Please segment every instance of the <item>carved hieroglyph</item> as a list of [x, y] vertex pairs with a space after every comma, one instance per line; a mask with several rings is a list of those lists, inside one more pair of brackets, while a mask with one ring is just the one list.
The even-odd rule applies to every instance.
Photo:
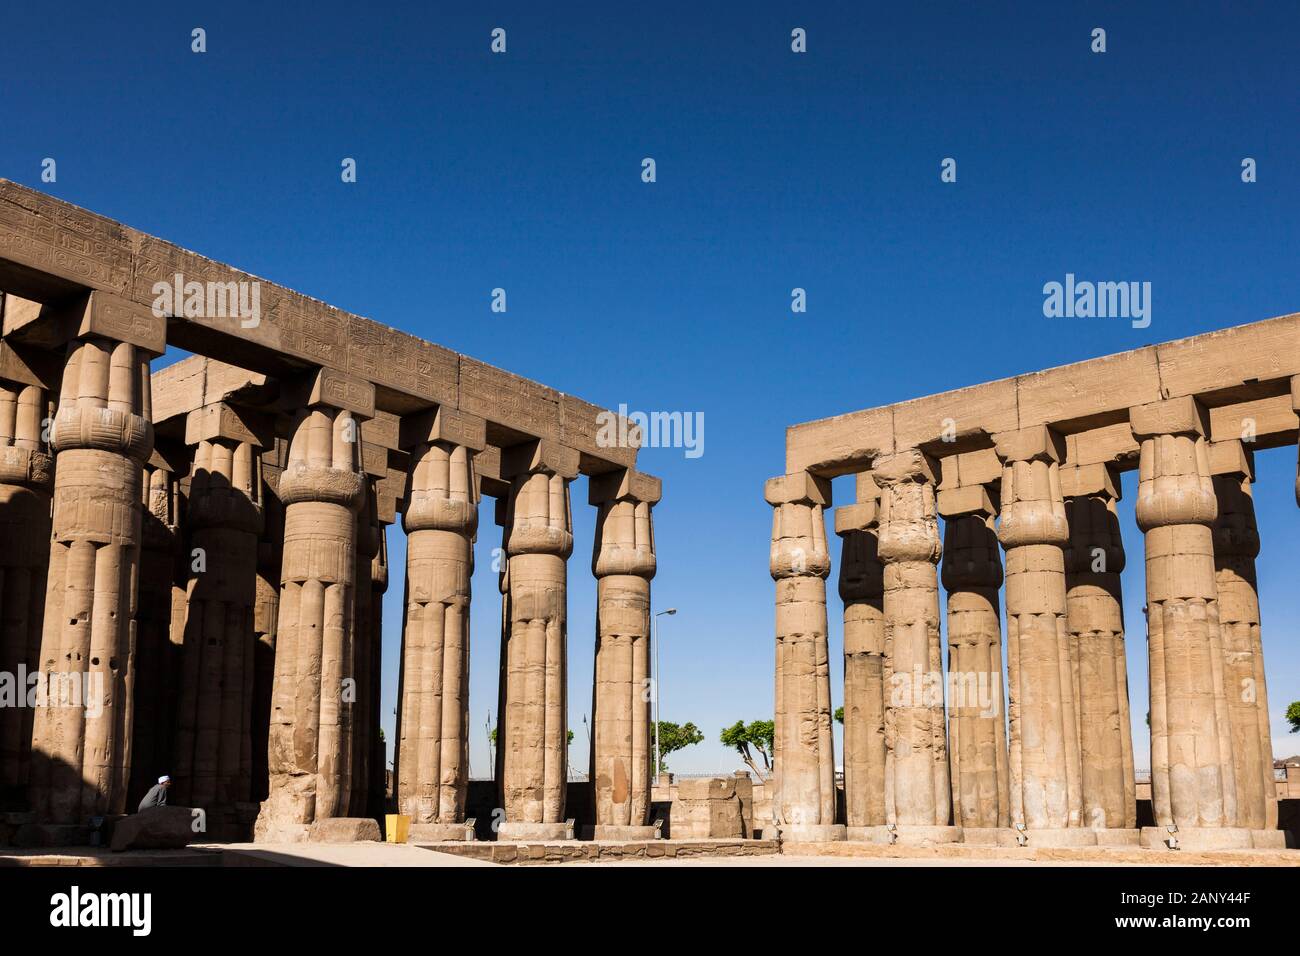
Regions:
[[509, 627], [502, 658], [505, 695], [498, 707], [498, 745], [502, 754], [501, 793], [506, 823], [555, 825], [563, 823], [567, 769], [567, 560], [573, 549], [569, 483], [577, 471], [577, 454], [539, 440], [503, 456], [503, 471], [510, 474], [511, 482], [505, 545], [508, 563]]
[[[39, 386], [0, 380], [0, 543], [0, 670], [15, 677], [22, 671], [31, 672], [38, 670], [50, 548], [50, 506], [54, 475], [53, 462], [45, 435], [49, 404], [47, 392]], [[0, 798], [20, 799], [28, 783], [33, 708], [25, 706], [0, 706]], [[15, 693], [26, 694], [26, 685], [17, 687]]]
[[1066, 553], [1067, 617], [1076, 701], [1076, 722], [1080, 744], [1082, 818], [1085, 825], [1096, 829], [1136, 827], [1136, 789], [1129, 706], [1120, 574], [1126, 565], [1116, 508], [1120, 484], [1104, 465], [1063, 470], [1062, 479], [1070, 537]]
[[881, 490], [879, 529], [879, 556], [884, 565], [885, 667], [886, 811], [888, 822], [903, 826], [948, 826], [950, 817], [951, 797], [944, 710], [943, 666], [940, 634], [937, 563], [943, 550], [938, 533], [933, 464], [922, 452], [910, 451], [875, 460], [873, 475]]
[[593, 706], [593, 770], [596, 826], [644, 826], [649, 815], [652, 772], [650, 625], [650, 583], [656, 568], [651, 510], [659, 495], [657, 481], [649, 491], [637, 487], [616, 472], [605, 481], [592, 479], [589, 498], [598, 510], [592, 568], [597, 580], [597, 611]]
[[1003, 702], [1001, 617], [998, 606], [1003, 573], [994, 522], [996, 507], [981, 485], [939, 493], [939, 510], [946, 520], [942, 580], [948, 596], [949, 691], [949, 738], [954, 826], [989, 828], [1010, 825], [1008, 759]]
[[802, 473], [769, 479], [764, 493], [767, 501], [774, 509], [769, 568], [776, 585], [776, 692], [774, 748], [778, 755], [774, 770], [773, 816], [780, 831], [835, 825], [835, 784], [825, 580], [831, 570], [823, 509], [830, 504], [830, 483]]
[[402, 660], [398, 756], [397, 798], [399, 809], [417, 823], [463, 823], [468, 775], [468, 737], [469, 615], [474, 542], [478, 519], [478, 490], [473, 457], [482, 447], [482, 435], [468, 444], [429, 435], [413, 449], [410, 494], [403, 523], [407, 533], [407, 588]]
[[[869, 499], [835, 509], [835, 530], [843, 542], [839, 574], [839, 591], [844, 607], [844, 781], [846, 824], [850, 827], [882, 826], [887, 822], [885, 811], [885, 691], [884, 678], [885, 622], [883, 605], [884, 569], [878, 557], [878, 499]], [[859, 498], [865, 497], [859, 485]]]
[[124, 812], [129, 778], [138, 564], [140, 551], [143, 465], [153, 449], [153, 429], [150, 419], [149, 352], [130, 344], [90, 335], [70, 342], [52, 438], [56, 458], [49, 577], [41, 653], [42, 670], [62, 676], [65, 690], [77, 682], [89, 706], [60, 705], [36, 708], [30, 788], [32, 808], [51, 823], [78, 823], [91, 815]]
[[1261, 548], [1251, 489], [1253, 475], [1246, 449], [1238, 442], [1231, 443], [1237, 465], [1213, 477], [1218, 513], [1213, 529], [1219, 615], [1224, 657], [1224, 687], [1231, 727], [1239, 827], [1276, 830], [1278, 813], [1263, 656], [1255, 560]]
[[1021, 782], [1011, 793], [1012, 824], [1023, 823], [1032, 830], [1082, 826], [1081, 779], [1077, 717], [1075, 711], [1074, 672], [1068, 636], [1064, 547], [1070, 540], [1058, 465], [1064, 454], [1061, 438], [1047, 428], [1037, 427], [995, 436], [997, 453], [1003, 464], [999, 537], [1006, 553], [1007, 656], [1009, 689], [1010, 765], [1012, 779]]
[[269, 750], [270, 791], [258, 817], [258, 838], [268, 838], [278, 827], [298, 827], [323, 819], [346, 815], [351, 783], [345, 753], [342, 683], [351, 652], [355, 575], [356, 515], [365, 493], [358, 425], [354, 410], [328, 404], [321, 389], [313, 389], [312, 399], [297, 417], [286, 468], [279, 480], [279, 497], [285, 508], [285, 528]]
[[1136, 518], [1145, 535], [1149, 666], [1151, 689], [1152, 805], [1157, 825], [1184, 828], [1238, 826], [1237, 795], [1228, 703], [1224, 693], [1224, 647], [1221, 635], [1212, 530], [1217, 507], [1208, 461], [1206, 413], [1193, 398], [1161, 401], [1130, 410], [1130, 423], [1141, 450]]

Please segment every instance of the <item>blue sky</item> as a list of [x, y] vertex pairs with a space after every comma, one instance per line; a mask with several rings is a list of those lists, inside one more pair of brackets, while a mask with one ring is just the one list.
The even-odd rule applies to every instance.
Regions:
[[[426, 4], [318, 3], [25, 4], [6, 9], [0, 175], [607, 407], [704, 413], [704, 455], [687, 459], [680, 448], [644, 450], [641, 467], [664, 478], [654, 605], [681, 609], [663, 623], [663, 719], [696, 722], [709, 740], [673, 758], [674, 770], [734, 770], [740, 762], [715, 741], [721, 725], [772, 713], [773, 617], [763, 480], [783, 470], [784, 426], [1300, 310], [1296, 215], [1300, 210], [1300, 62], [1293, 53], [1300, 17], [1294, 5], [1061, 3], [818, 4], [810, 13], [785, 4]], [[1300, 752], [1300, 737], [1286, 737], [1279, 713], [1300, 694], [1294, 448], [1260, 453], [1256, 494], [1265, 554], [1259, 568], [1267, 671], [1278, 754]], [[585, 768], [595, 597], [589, 565], [593, 518], [583, 480], [574, 485], [576, 547], [569, 574], [570, 723], [579, 738], [571, 759]], [[471, 699], [473, 772], [488, 771], [483, 726], [496, 705], [499, 605], [489, 551], [500, 543], [485, 507], [474, 588]], [[1152, 282], [1152, 324], [1143, 330], [1117, 319], [1044, 319], [1041, 286], [1065, 277]], [[1137, 764], [1148, 765], [1141, 539], [1132, 520], [1133, 474], [1125, 477], [1126, 608]], [[402, 592], [397, 573], [385, 605], [385, 694], [395, 699]], [[840, 609], [831, 584], [833, 700], [842, 700]], [[507, 53], [489, 53], [492, 28], [507, 30]], [[791, 288], [807, 289], [807, 313], [790, 312]], [[491, 289], [507, 290], [508, 313], [490, 312]], [[807, 30], [808, 53], [790, 52], [792, 28]], [[191, 53], [192, 28], [206, 29], [208, 53]], [[57, 159], [57, 183], [40, 182], [43, 158]], [[1092, 28], [1107, 30], [1107, 52], [1090, 52]], [[957, 159], [957, 182], [939, 181], [944, 157]], [[1241, 182], [1242, 158], [1257, 160], [1258, 182]], [[400, 531], [389, 542], [395, 570], [405, 559]], [[657, 182], [641, 182], [642, 158], [656, 159]], [[357, 182], [340, 181], [343, 158], [357, 160]]]

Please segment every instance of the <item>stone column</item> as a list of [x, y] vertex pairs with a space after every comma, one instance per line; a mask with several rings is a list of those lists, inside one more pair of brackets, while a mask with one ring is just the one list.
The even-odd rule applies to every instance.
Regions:
[[23, 384], [0, 376], [0, 600], [0, 672], [8, 673], [15, 682], [13, 693], [24, 699], [0, 705], [0, 807], [13, 807], [25, 804], [30, 764], [30, 750], [34, 709], [25, 705], [29, 684], [26, 676], [38, 671], [49, 559], [51, 494], [54, 482], [53, 460], [49, 447], [46, 422], [50, 415], [48, 392], [38, 384]]
[[1236, 439], [1212, 444], [1210, 457], [1218, 514], [1212, 530], [1213, 534], [1220, 626], [1223, 645], [1225, 693], [1231, 729], [1239, 825], [1254, 830], [1277, 830], [1278, 812], [1261, 633], [1255, 560], [1261, 548], [1251, 490], [1254, 475], [1252, 451]]
[[284, 538], [284, 508], [279, 498], [279, 480], [282, 473], [281, 452], [288, 453], [283, 439], [276, 439], [276, 447], [265, 454], [262, 461], [263, 489], [262, 509], [264, 529], [258, 544], [258, 562], [254, 616], [254, 648], [251, 732], [252, 764], [251, 799], [259, 803], [269, 795], [268, 747], [271, 719], [280, 592], [282, 545]]
[[998, 593], [1004, 576], [994, 523], [998, 508], [984, 486], [974, 485], [939, 492], [938, 511], [946, 519], [942, 581], [947, 592], [949, 721], [948, 727], [954, 825], [966, 828], [998, 828], [1010, 825], [1008, 758], [1004, 711], [1002, 635]]
[[[58, 409], [51, 436], [56, 455], [49, 574], [40, 666], [64, 686], [52, 689], [49, 705], [36, 708], [30, 787], [32, 808], [41, 820], [58, 825], [84, 824], [89, 816], [124, 813], [130, 774], [134, 664], [143, 491], [143, 466], [152, 452], [150, 358], [163, 350], [163, 321], [110, 296], [94, 293], [68, 316], [77, 332], [68, 347]], [[62, 691], [80, 692], [85, 706], [71, 706]]]
[[1153, 807], [1157, 827], [1143, 833], [1143, 843], [1164, 842], [1166, 827], [1177, 826], [1180, 844], [1191, 847], [1202, 829], [1225, 830], [1213, 838], [1226, 845], [1250, 846], [1249, 831], [1238, 829], [1236, 786], [1229, 708], [1224, 693], [1224, 649], [1221, 637], [1212, 530], [1218, 510], [1207, 457], [1208, 413], [1192, 398], [1186, 396], [1130, 409], [1130, 424], [1141, 449], [1137, 520], [1145, 534]]
[[650, 585], [656, 566], [651, 510], [662, 494], [659, 480], [630, 470], [589, 478], [589, 502], [599, 507], [593, 554], [593, 573], [597, 579], [597, 612], [592, 727], [595, 839], [626, 840], [654, 838], [656, 830], [648, 825], [653, 755], [650, 637]]
[[[1074, 668], [1081, 770], [1082, 824], [1097, 830], [1132, 829], [1136, 827], [1136, 789], [1130, 720], [1120, 572], [1124, 569], [1125, 559], [1116, 506], [1120, 496], [1120, 483], [1108, 465], [1096, 464], [1060, 469], [1070, 541], [1066, 550], [1067, 624]], [[1099, 839], [1110, 840], [1114, 835], [1099, 834]]]
[[347, 816], [368, 817], [368, 794], [371, 780], [370, 763], [373, 752], [372, 740], [378, 733], [378, 726], [372, 722], [376, 675], [372, 670], [375, 645], [382, 643], [382, 634], [376, 630], [376, 597], [374, 585], [374, 567], [380, 553], [382, 530], [378, 521], [375, 478], [368, 478], [366, 494], [357, 518], [357, 537], [352, 639], [349, 658], [345, 663], [345, 673], [353, 679], [351, 700], [345, 699], [345, 749], [348, 776], [351, 782], [347, 800]]
[[427, 839], [465, 839], [465, 807], [468, 779], [468, 698], [471, 584], [479, 495], [474, 456], [486, 446], [485, 421], [441, 407], [436, 412], [403, 421], [402, 434], [412, 451], [409, 493], [403, 524], [407, 533], [406, 609], [402, 652], [396, 786], [398, 811], [412, 817], [413, 833]]
[[[1068, 630], [1064, 549], [1070, 538], [1058, 467], [1064, 456], [1064, 442], [1058, 434], [1041, 426], [995, 435], [995, 449], [1003, 465], [999, 537], [1006, 553], [1006, 583], [1011, 789], [1011, 820], [1028, 828], [1031, 845], [1096, 842], [1095, 834], [1084, 826], [1078, 722], [1075, 707], [1074, 670]], [[1078, 833], [1062, 834], [1065, 829], [1078, 829]]]
[[876, 460], [872, 474], [881, 488], [879, 554], [884, 566], [885, 660], [886, 809], [888, 822], [897, 825], [899, 840], [959, 840], [961, 831], [951, 826], [951, 796], [944, 711], [944, 688], [939, 612], [937, 563], [942, 553], [937, 524], [934, 462], [920, 451], [912, 450]]
[[358, 417], [373, 416], [374, 390], [371, 384], [323, 369], [305, 382], [286, 388], [288, 402], [298, 406], [286, 467], [279, 480], [279, 496], [286, 513], [269, 748], [269, 793], [257, 820], [256, 839], [268, 842], [302, 839], [313, 822], [346, 815], [351, 782], [346, 773], [342, 691], [345, 663], [350, 657], [355, 581], [356, 515], [366, 492]]
[[156, 449], [144, 469], [144, 495], [139, 606], [137, 638], [132, 767], [127, 806], [133, 809], [164, 772], [175, 776], [174, 754], [178, 691], [180, 684], [180, 665], [186, 606], [186, 574], [189, 562], [182, 563], [182, 499], [180, 483], [171, 463]]
[[184, 561], [188, 574], [180, 695], [176, 724], [174, 803], [202, 808], [229, 819], [213, 820], [214, 825], [232, 823], [236, 805], [252, 801], [252, 704], [255, 657], [254, 612], [257, 590], [258, 538], [263, 528], [260, 448], [269, 442], [267, 426], [236, 406], [218, 403], [190, 411], [186, 423], [186, 441], [193, 449], [186, 517], [188, 540]]
[[373, 636], [370, 645], [370, 684], [368, 752], [366, 778], [364, 782], [363, 809], [358, 811], [359, 815], [382, 819], [386, 811], [386, 748], [381, 729], [382, 714], [383, 598], [389, 586], [389, 571], [387, 545], [387, 527], [396, 516], [381, 513], [378, 529], [379, 538], [378, 549], [370, 568], [372, 600], [370, 632]]
[[843, 541], [838, 588], [844, 607], [844, 782], [847, 835], [852, 840], [862, 835], [860, 828], [880, 827], [886, 823], [885, 807], [884, 664], [885, 638], [883, 566], [878, 557], [878, 499], [864, 497], [865, 481], [859, 480], [858, 503], [835, 509], [835, 531]]
[[769, 570], [776, 583], [776, 689], [773, 790], [773, 818], [782, 839], [797, 841], [841, 840], [845, 838], [845, 827], [836, 824], [836, 798], [825, 581], [830, 569], [824, 512], [831, 502], [830, 482], [803, 472], [767, 480], [764, 497], [774, 508]]
[[565, 825], [564, 812], [567, 777], [567, 621], [567, 562], [573, 543], [568, 483], [578, 472], [578, 452], [541, 439], [502, 451], [502, 476], [511, 478], [506, 546], [509, 593], [509, 636], [505, 653], [505, 698], [498, 706], [498, 746], [503, 750], [501, 788], [505, 819], [498, 828], [498, 839], [561, 839], [571, 835]]

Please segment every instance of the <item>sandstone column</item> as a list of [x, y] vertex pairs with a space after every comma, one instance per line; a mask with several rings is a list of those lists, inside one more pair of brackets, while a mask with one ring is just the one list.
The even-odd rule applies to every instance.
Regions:
[[859, 828], [883, 826], [887, 822], [885, 812], [884, 660], [885, 638], [883, 566], [878, 557], [878, 499], [865, 497], [863, 490], [867, 480], [859, 479], [858, 503], [839, 507], [835, 512], [835, 530], [843, 542], [838, 589], [844, 605], [844, 782], [847, 837], [861, 836]]
[[653, 839], [654, 828], [647, 825], [652, 781], [653, 744], [650, 685], [650, 583], [656, 569], [651, 509], [661, 496], [660, 481], [630, 470], [589, 478], [589, 502], [599, 507], [593, 554], [593, 571], [598, 583], [593, 705], [593, 774], [596, 818], [595, 839]]
[[[153, 449], [149, 360], [164, 350], [164, 321], [115, 297], [96, 292], [78, 302], [62, 319], [76, 333], [69, 345], [51, 444], [56, 452], [51, 544], [46, 609], [41, 648], [41, 667], [60, 679], [49, 706], [36, 708], [30, 788], [32, 808], [42, 820], [56, 824], [83, 824], [89, 816], [124, 812], [131, 765], [132, 707], [144, 464]], [[66, 706], [68, 691], [80, 692], [85, 706]]]
[[486, 446], [485, 421], [443, 407], [403, 422], [403, 440], [412, 450], [410, 488], [403, 524], [407, 533], [406, 611], [402, 653], [396, 787], [399, 812], [412, 816], [413, 832], [427, 839], [463, 838], [468, 774], [468, 700], [471, 582], [479, 497], [474, 455]]
[[26, 676], [39, 670], [40, 646], [46, 596], [46, 578], [49, 561], [51, 492], [54, 484], [53, 458], [50, 454], [46, 422], [50, 414], [48, 392], [38, 384], [26, 384], [6, 377], [0, 365], [0, 671], [12, 676], [17, 700], [0, 705], [0, 806], [19, 806], [26, 801], [34, 709], [25, 705], [29, 686]]
[[888, 823], [896, 824], [904, 841], [911, 835], [930, 840], [957, 840], [960, 832], [950, 826], [951, 797], [944, 710], [944, 689], [939, 614], [937, 562], [942, 552], [937, 523], [934, 462], [920, 451], [912, 450], [875, 460], [873, 474], [881, 488], [879, 556], [884, 565], [885, 664], [886, 810]]
[[844, 839], [845, 828], [835, 823], [836, 799], [825, 582], [830, 569], [824, 513], [831, 501], [830, 482], [803, 472], [767, 480], [764, 497], [774, 508], [769, 570], [776, 583], [776, 689], [773, 790], [773, 817], [782, 839], [817, 841]]
[[279, 497], [285, 508], [285, 530], [269, 748], [269, 793], [257, 820], [256, 837], [260, 841], [301, 839], [313, 822], [346, 815], [351, 782], [347, 773], [342, 699], [345, 662], [350, 661], [355, 580], [356, 515], [366, 492], [358, 418], [374, 415], [374, 388], [369, 383], [323, 369], [297, 388], [289, 388], [290, 401], [302, 409], [297, 415], [286, 468], [279, 480]]
[[1132, 829], [1136, 827], [1136, 789], [1130, 719], [1120, 574], [1126, 564], [1116, 507], [1120, 494], [1120, 483], [1108, 466], [1096, 464], [1060, 469], [1070, 537], [1066, 552], [1067, 622], [1073, 662], [1080, 749], [1082, 824], [1097, 830]]
[[280, 592], [282, 545], [284, 538], [284, 508], [279, 498], [279, 480], [282, 473], [281, 453], [287, 454], [287, 447], [282, 439], [276, 439], [275, 447], [263, 455], [263, 531], [258, 544], [258, 564], [254, 613], [254, 647], [251, 731], [252, 766], [251, 799], [259, 803], [269, 795], [268, 747], [271, 719]]
[[[1141, 449], [1137, 520], [1145, 534], [1149, 665], [1151, 686], [1152, 805], [1159, 829], [1175, 825], [1180, 830], [1237, 828], [1238, 816], [1230, 715], [1224, 692], [1224, 649], [1221, 635], [1212, 533], [1217, 507], [1208, 461], [1208, 415], [1192, 397], [1157, 402], [1131, 409], [1130, 424]], [[1235, 831], [1220, 838], [1249, 847], [1249, 832]], [[1164, 835], [1143, 833], [1144, 843]], [[1191, 842], [1186, 832], [1179, 840]]]
[[1225, 692], [1231, 729], [1239, 825], [1254, 830], [1277, 830], [1278, 815], [1260, 623], [1260, 613], [1255, 562], [1261, 548], [1251, 490], [1254, 472], [1252, 452], [1239, 440], [1213, 443], [1210, 458], [1218, 510], [1213, 533], [1220, 625], [1223, 645]]
[[235, 406], [217, 402], [188, 413], [185, 439], [194, 450], [185, 527], [189, 535], [184, 559], [188, 570], [187, 601], [175, 754], [175, 802], [233, 816], [236, 804], [250, 802], [252, 771], [251, 729], [254, 664], [254, 609], [257, 589], [258, 537], [262, 530], [260, 448], [269, 442], [266, 427]]
[[375, 493], [377, 481], [368, 476], [366, 493], [357, 517], [357, 544], [355, 553], [353, 625], [349, 656], [345, 661], [344, 674], [352, 678], [350, 701], [345, 695], [344, 724], [344, 739], [347, 773], [351, 783], [347, 797], [347, 816], [367, 817], [368, 794], [371, 778], [370, 763], [373, 752], [372, 740], [378, 733], [378, 726], [372, 722], [376, 674], [372, 671], [375, 645], [382, 643], [382, 635], [375, 630], [377, 609], [374, 582], [374, 569], [380, 553], [382, 529], [379, 523]]
[[954, 825], [970, 828], [1008, 827], [1010, 822], [1008, 759], [1004, 711], [1002, 635], [999, 595], [1003, 574], [994, 522], [997, 507], [983, 486], [973, 485], [939, 492], [938, 511], [946, 519], [942, 579], [948, 595], [949, 739]]
[[498, 746], [502, 751], [501, 793], [505, 819], [498, 828], [498, 839], [559, 839], [568, 835], [563, 818], [567, 780], [567, 562], [573, 543], [568, 483], [578, 472], [578, 452], [546, 440], [537, 440], [502, 451], [502, 476], [511, 478], [506, 546], [509, 594], [509, 635], [505, 652], [505, 697], [498, 707]]
[[[1074, 672], [1068, 631], [1064, 548], [1070, 539], [1058, 467], [1064, 456], [1064, 441], [1054, 432], [1042, 426], [995, 435], [995, 449], [1003, 465], [999, 538], [1006, 552], [1006, 586], [1012, 823], [1027, 826], [1032, 845], [1050, 842], [1095, 843], [1095, 834], [1083, 827], [1079, 727], [1075, 709]], [[1079, 834], [1051, 833], [1069, 828], [1080, 828]]]
[[140, 587], [137, 639], [132, 766], [127, 808], [135, 807], [162, 773], [174, 774], [174, 741], [186, 602], [185, 580], [189, 562], [181, 563], [181, 488], [172, 464], [156, 449], [144, 469]]

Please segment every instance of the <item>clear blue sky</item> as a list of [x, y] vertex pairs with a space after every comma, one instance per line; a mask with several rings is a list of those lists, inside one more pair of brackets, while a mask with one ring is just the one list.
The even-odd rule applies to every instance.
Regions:
[[[664, 478], [655, 605], [682, 609], [663, 626], [664, 719], [698, 723], [709, 741], [674, 757], [674, 770], [734, 769], [740, 764], [715, 741], [722, 724], [772, 713], [773, 587], [766, 570], [771, 509], [762, 501], [762, 480], [783, 470], [784, 426], [1300, 310], [1300, 61], [1294, 53], [1300, 15], [1293, 4], [1189, 3], [823, 3], [810, 14], [785, 4], [409, 4], [316, 3], [10, 4], [4, 15], [4, 78], [0, 87], [0, 174], [302, 291], [608, 407], [705, 413], [704, 456], [663, 448], [642, 452], [641, 467]], [[1294, 448], [1259, 455], [1257, 497], [1265, 554], [1259, 579], [1277, 753], [1300, 752], [1300, 738], [1284, 735], [1280, 712], [1300, 691]], [[579, 737], [572, 761], [585, 768], [596, 587], [588, 572], [593, 519], [582, 480], [574, 488], [577, 547], [570, 568], [570, 722]], [[472, 707], [474, 773], [487, 772], [483, 724], [496, 709], [499, 603], [488, 552], [500, 542], [485, 507], [474, 588]], [[1117, 319], [1044, 319], [1041, 286], [1070, 272], [1087, 279], [1151, 281], [1153, 322], [1144, 330]], [[1141, 541], [1126, 498], [1128, 569], [1125, 578], [1137, 765], [1148, 766]], [[402, 591], [398, 572], [385, 605], [385, 694], [395, 697]], [[831, 585], [833, 700], [841, 702], [839, 606]], [[507, 54], [488, 52], [493, 27], [507, 29]], [[1107, 53], [1090, 53], [1092, 27], [1107, 29]], [[808, 312], [790, 312], [791, 288], [807, 289]], [[808, 53], [790, 52], [792, 28], [807, 29]], [[1242, 158], [1258, 160], [1258, 183], [1241, 183]], [[206, 28], [208, 53], [190, 52], [192, 28]], [[958, 160], [957, 183], [939, 182], [944, 157]], [[494, 287], [507, 289], [509, 312], [489, 311]], [[40, 183], [43, 158], [57, 159], [57, 183]], [[343, 158], [357, 159], [358, 182], [340, 182]], [[657, 183], [640, 181], [642, 158], [657, 160]], [[395, 571], [405, 560], [400, 531], [390, 538]]]

